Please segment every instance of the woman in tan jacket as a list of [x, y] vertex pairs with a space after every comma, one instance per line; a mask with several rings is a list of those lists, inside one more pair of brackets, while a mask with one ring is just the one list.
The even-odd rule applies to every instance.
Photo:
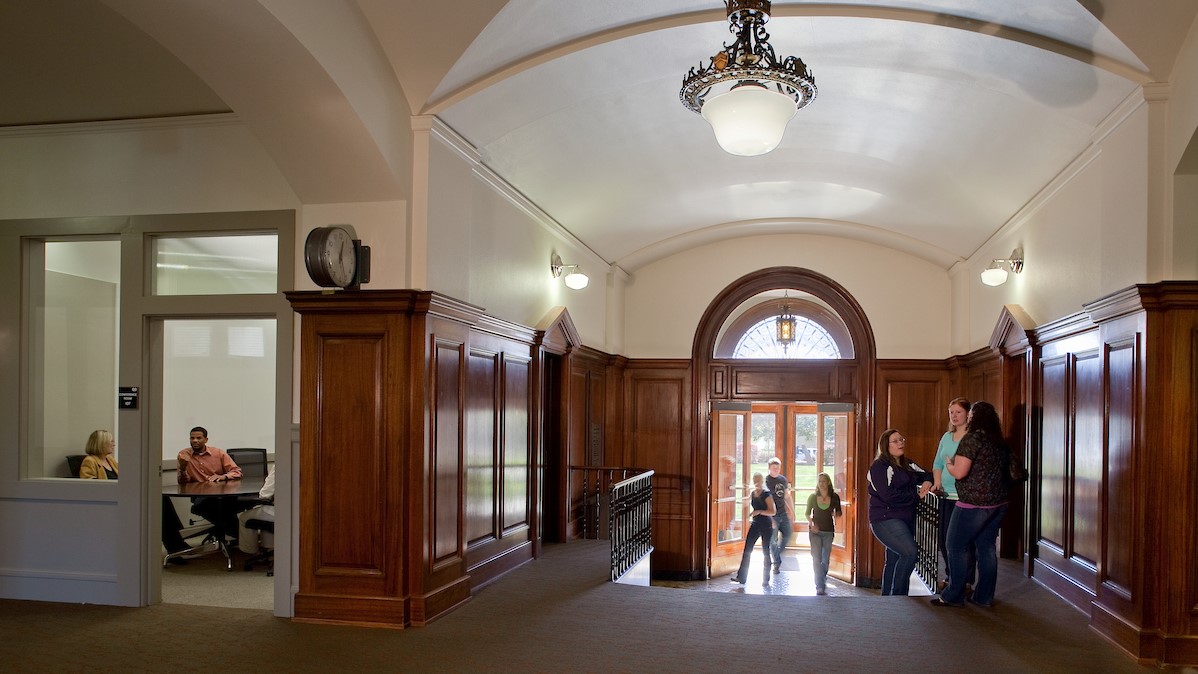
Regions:
[[106, 430], [96, 430], [90, 435], [86, 448], [86, 455], [81, 465], [79, 476], [83, 479], [118, 479], [119, 468], [118, 463], [113, 454], [115, 447], [115, 441], [111, 433]]

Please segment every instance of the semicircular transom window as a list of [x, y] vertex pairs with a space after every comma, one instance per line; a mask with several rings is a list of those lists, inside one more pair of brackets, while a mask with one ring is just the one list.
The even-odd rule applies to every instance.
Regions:
[[777, 341], [776, 318], [769, 317], [759, 321], [745, 332], [735, 346], [732, 357], [740, 359], [760, 358], [765, 359], [841, 359], [841, 352], [830, 332], [818, 323], [804, 316], [795, 316], [796, 324], [796, 337], [794, 343], [785, 347]]

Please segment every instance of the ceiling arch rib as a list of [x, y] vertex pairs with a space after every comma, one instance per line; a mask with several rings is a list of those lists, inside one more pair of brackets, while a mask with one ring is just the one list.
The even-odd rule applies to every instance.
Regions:
[[682, 251], [716, 242], [753, 236], [780, 234], [798, 234], [817, 235], [851, 239], [874, 244], [910, 254], [947, 270], [964, 259], [956, 254], [925, 242], [896, 232], [853, 222], [796, 218], [792, 219], [782, 218], [723, 223], [671, 237], [640, 249], [615, 261], [620, 268], [632, 272], [651, 263]]
[[[1034, 47], [1099, 68], [1140, 85], [1153, 81], [1153, 75], [1144, 69], [1053, 38], [1018, 28], [982, 21], [967, 17], [916, 9], [834, 4], [813, 4], [809, 5], [777, 5], [770, 14], [775, 17], [834, 17], [889, 20], [945, 27], [985, 35]], [[542, 64], [591, 47], [650, 32], [695, 24], [726, 21], [725, 10], [716, 9], [685, 13], [642, 21], [593, 33], [545, 49], [489, 71], [466, 84], [426, 104], [421, 113], [435, 115], [476, 93], [508, 78]]]
[[[212, 3], [205, 0], [177, 0], [166, 4], [155, 0], [102, 0], [174, 54], [230, 106], [264, 146], [302, 203], [402, 200], [408, 187], [400, 168], [392, 167], [406, 140], [395, 137], [394, 129], [371, 127], [370, 121], [384, 118], [377, 108], [400, 104], [405, 121], [409, 112], [394, 80], [375, 82], [396, 90], [384, 103], [351, 97], [321, 60], [329, 60], [329, 53], [316, 53], [296, 35], [305, 33], [301, 26], [289, 26], [261, 2]], [[321, 38], [328, 49], [342, 49], [355, 42], [344, 40], [344, 33]], [[336, 21], [340, 29], [353, 21]], [[310, 9], [324, 6], [314, 1]], [[290, 12], [275, 8], [286, 17]]]

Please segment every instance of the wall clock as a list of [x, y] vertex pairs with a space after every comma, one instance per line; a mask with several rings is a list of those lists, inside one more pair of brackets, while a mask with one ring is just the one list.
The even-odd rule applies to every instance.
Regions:
[[369, 282], [370, 248], [361, 244], [351, 226], [345, 225], [332, 225], [313, 229], [306, 238], [304, 249], [305, 266], [310, 277], [317, 286], [355, 289], [363, 283]]

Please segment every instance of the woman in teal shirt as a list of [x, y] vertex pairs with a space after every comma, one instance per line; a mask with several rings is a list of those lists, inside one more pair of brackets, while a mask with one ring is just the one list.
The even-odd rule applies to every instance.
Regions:
[[[952, 513], [958, 502], [958, 497], [955, 478], [945, 469], [947, 460], [955, 454], [961, 439], [966, 435], [968, 413], [972, 404], [966, 399], [958, 396], [948, 404], [949, 429], [940, 440], [933, 464], [934, 490], [939, 496], [939, 510], [938, 543], [943, 565], [945, 578], [940, 584], [941, 591], [949, 584], [949, 568], [946, 537]], [[971, 547], [968, 551], [968, 571], [965, 585], [971, 589], [976, 572], [976, 550]]]

